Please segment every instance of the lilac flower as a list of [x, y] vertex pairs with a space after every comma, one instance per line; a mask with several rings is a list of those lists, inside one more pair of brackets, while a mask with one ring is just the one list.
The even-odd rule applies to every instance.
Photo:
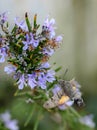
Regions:
[[41, 87], [42, 89], [46, 89], [47, 88], [46, 83], [46, 81], [42, 78], [38, 80], [37, 85]]
[[45, 75], [46, 81], [51, 82], [52, 83], [55, 79], [54, 75], [55, 77], [55, 71], [51, 70], [48, 70], [46, 74]]
[[0, 23], [1, 25], [5, 23], [6, 22], [8, 18], [7, 17], [7, 13], [9, 12], [5, 12], [1, 14], [0, 15]]
[[10, 64], [11, 65], [5, 66], [4, 71], [8, 74], [10, 74], [16, 72], [17, 67]]
[[[45, 73], [44, 72], [40, 72], [37, 74], [38, 73], [27, 74], [23, 73], [25, 74], [21, 74], [21, 72], [18, 72], [14, 74], [14, 78], [19, 80], [18, 81], [18, 83], [17, 81], [18, 87], [19, 89], [23, 89], [25, 85], [26, 87], [28, 85], [32, 89], [36, 86], [38, 86], [42, 88], [42, 89], [46, 89], [47, 86], [46, 85], [47, 82], [52, 82], [56, 79], [54, 78], [55, 72], [51, 70], [49, 70]], [[15, 71], [16, 68], [13, 67], [12, 69], [10, 66], [9, 67], [5, 69], [8, 74], [9, 74]], [[50, 65], [47, 63], [43, 66], [46, 67]], [[9, 69], [10, 67], [11, 69]]]
[[58, 107], [60, 110], [64, 110], [73, 105], [74, 101], [72, 101], [69, 99], [63, 104], [58, 106]]
[[14, 73], [13, 78], [16, 80], [18, 80], [21, 76], [22, 75], [20, 71], [16, 71], [18, 72]]
[[6, 48], [2, 47], [1, 49], [0, 47], [0, 63], [3, 63], [5, 60], [5, 56], [6, 58], [7, 54], [6, 50], [7, 52]]
[[24, 20], [23, 20], [19, 22], [18, 23], [19, 18], [17, 16], [15, 19], [15, 24], [23, 30], [26, 31], [28, 31], [27, 25], [26, 24]]
[[44, 20], [43, 28], [42, 28], [44, 32], [47, 31], [45, 32], [49, 32], [49, 34], [48, 38], [52, 39], [55, 35], [55, 30], [54, 32], [55, 27], [54, 29], [55, 20], [53, 19], [50, 20], [50, 22], [48, 18], [46, 18], [45, 22]]
[[48, 70], [47, 73], [45, 73], [41, 72], [38, 77], [37, 85], [41, 87], [42, 89], [46, 89], [47, 86], [46, 85], [47, 80], [49, 82], [53, 82], [55, 80], [54, 75], [55, 74], [54, 71], [50, 70]]
[[55, 84], [53, 89], [52, 90], [52, 91], [54, 95], [58, 93], [60, 90], [61, 89], [59, 85], [57, 84]]
[[19, 130], [19, 128], [17, 124], [18, 124], [18, 121], [14, 119], [15, 120], [11, 120], [11, 116], [9, 112], [8, 111], [4, 112], [6, 113], [0, 114], [0, 121], [1, 119], [4, 124], [4, 126], [10, 130]]
[[31, 46], [35, 48], [38, 46], [39, 42], [39, 40], [35, 40], [35, 39], [32, 33], [30, 33], [30, 37], [27, 33], [26, 36], [26, 41], [23, 41], [24, 46], [23, 49], [23, 50], [27, 50], [29, 46], [29, 45], [33, 45]]
[[84, 124], [85, 125], [86, 125], [91, 128], [95, 128], [95, 123], [93, 121], [93, 115], [87, 115], [83, 117], [82, 117], [79, 119], [80, 123]]
[[44, 47], [43, 50], [43, 54], [50, 56], [54, 53], [54, 49], [52, 49], [49, 47]]
[[41, 71], [37, 77], [38, 81], [37, 79], [37, 86], [39, 86], [43, 89], [46, 89], [47, 85], [45, 84], [48, 82], [52, 82], [56, 79], [54, 78], [55, 72], [51, 70], [48, 70], [46, 73], [42, 72]]
[[46, 80], [45, 76], [43, 72], [41, 72], [38, 77], [37, 85], [41, 87], [42, 89], [46, 89], [47, 85], [46, 87]]
[[63, 38], [61, 37], [63, 36], [57, 36], [55, 39], [56, 42], [59, 43], [61, 42]]
[[39, 68], [40, 69], [47, 69], [51, 66], [50, 65], [48, 62], [44, 62], [46, 63], [41, 64]]
[[7, 121], [5, 126], [11, 130], [19, 130], [19, 126], [18, 128], [17, 123], [18, 123], [17, 120], [12, 120], [8, 122]]
[[0, 114], [0, 119], [2, 119], [2, 121], [7, 122], [9, 119], [10, 121], [11, 116], [9, 112], [8, 111], [4, 112], [6, 113]]
[[27, 86], [26, 79], [25, 80], [25, 75], [23, 73], [19, 78], [18, 83], [17, 81], [18, 87], [19, 89], [23, 89], [25, 85], [26, 86]]
[[29, 36], [30, 35], [26, 34], [26, 41], [23, 41], [24, 46], [23, 49], [23, 50], [27, 50], [28, 49], [29, 41]]
[[28, 74], [28, 84], [31, 88], [32, 90], [36, 85], [37, 83], [35, 79], [35, 74]]

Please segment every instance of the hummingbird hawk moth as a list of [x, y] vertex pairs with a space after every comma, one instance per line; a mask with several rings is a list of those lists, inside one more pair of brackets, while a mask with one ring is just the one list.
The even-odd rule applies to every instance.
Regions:
[[74, 101], [74, 103], [75, 103], [79, 106], [83, 106], [84, 104], [82, 97], [82, 93], [80, 91], [80, 87], [81, 87], [77, 81], [75, 81], [75, 79], [68, 81], [66, 81], [61, 79], [58, 81], [59, 89], [55, 94], [54, 92], [53, 96], [46, 101], [43, 106], [44, 108], [48, 109], [60, 106], [61, 105], [65, 104], [69, 101], [72, 100], [70, 101]]

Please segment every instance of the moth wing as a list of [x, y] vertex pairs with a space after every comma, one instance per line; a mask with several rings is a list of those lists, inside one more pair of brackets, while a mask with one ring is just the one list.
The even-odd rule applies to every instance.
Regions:
[[43, 107], [47, 109], [53, 108], [57, 106], [58, 106], [59, 99], [57, 95], [55, 95], [52, 97], [47, 101], [43, 104]]

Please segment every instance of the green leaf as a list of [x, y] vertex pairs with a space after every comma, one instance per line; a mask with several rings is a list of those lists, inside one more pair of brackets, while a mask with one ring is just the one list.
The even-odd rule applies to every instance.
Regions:
[[39, 110], [36, 121], [35, 120], [35, 124], [33, 130], [38, 130], [39, 121], [41, 120], [41, 116], [43, 115], [42, 109], [40, 107]]
[[27, 11], [25, 14], [25, 18], [26, 22], [29, 32], [31, 32], [31, 27], [30, 20], [29, 22]]
[[36, 105], [35, 107], [35, 103], [33, 106], [32, 104], [31, 110], [27, 119], [24, 125], [25, 126], [27, 126], [31, 119], [34, 113]]
[[34, 17], [34, 28], [38, 27], [37, 26], [37, 14], [35, 14]]
[[60, 70], [63, 68], [61, 66], [57, 68], [56, 67], [55, 72], [61, 71]]

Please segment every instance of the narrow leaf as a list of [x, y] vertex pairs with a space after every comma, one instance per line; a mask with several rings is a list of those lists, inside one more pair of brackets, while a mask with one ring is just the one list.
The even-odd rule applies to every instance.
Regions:
[[25, 14], [25, 18], [26, 22], [29, 32], [31, 32], [31, 27], [30, 20], [29, 22], [27, 11]]
[[30, 121], [32, 117], [32, 116], [34, 113], [35, 107], [35, 103], [32, 107], [28, 117], [24, 125], [26, 127]]

